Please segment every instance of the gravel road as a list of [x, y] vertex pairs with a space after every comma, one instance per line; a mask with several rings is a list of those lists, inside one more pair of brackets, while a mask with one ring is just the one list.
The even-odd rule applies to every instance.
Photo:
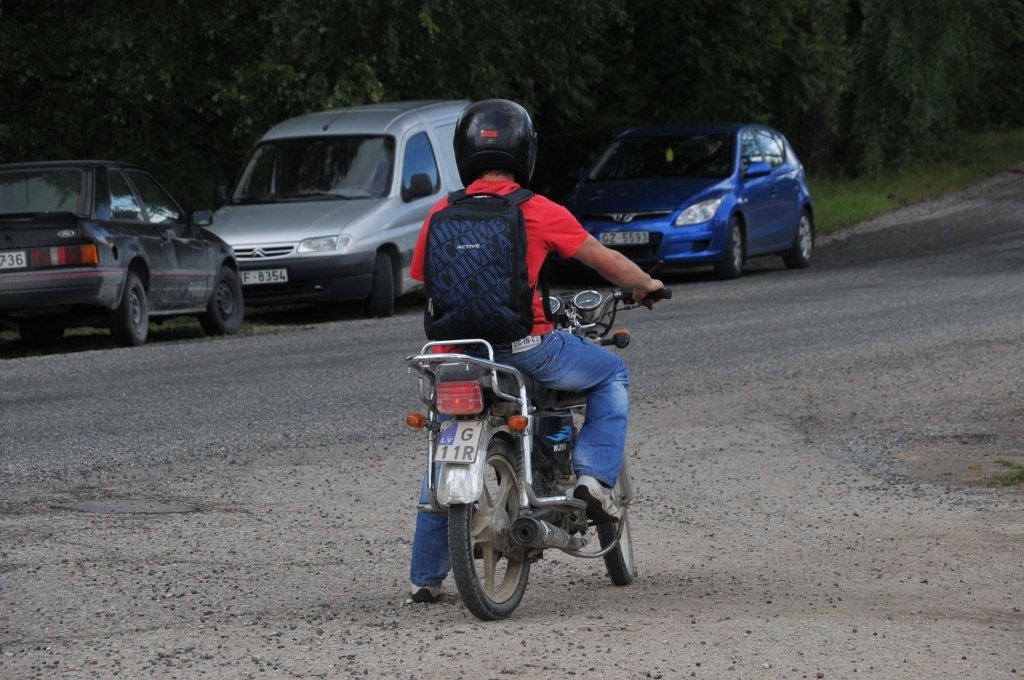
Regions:
[[612, 587], [600, 561], [577, 560], [551, 551], [535, 565], [524, 601], [511, 620], [484, 624], [466, 613], [450, 580], [440, 604], [407, 604], [408, 563], [423, 453], [420, 435], [400, 423], [419, 404], [402, 360], [422, 343], [422, 325], [414, 304], [393, 319], [278, 327], [247, 337], [186, 341], [0, 361], [0, 677], [238, 678], [291, 677], [487, 678], [512, 675], [534, 678], [998, 678], [1024, 675], [1024, 501], [1021, 488], [989, 488], [985, 482], [1006, 471], [996, 460], [1024, 461], [1024, 173], [1007, 172], [950, 198], [911, 208], [820, 241], [812, 269], [788, 272], [777, 258], [754, 262], [742, 280], [722, 283], [703, 272], [667, 276], [675, 299], [625, 318], [634, 342], [624, 353], [632, 373], [632, 414], [628, 450], [640, 494], [632, 515], [639, 577], [630, 588]]

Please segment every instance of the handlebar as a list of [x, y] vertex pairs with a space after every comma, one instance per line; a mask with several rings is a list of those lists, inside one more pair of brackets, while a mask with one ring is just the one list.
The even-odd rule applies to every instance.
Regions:
[[[663, 288], [650, 293], [643, 299], [653, 301], [672, 298], [672, 290], [668, 288]], [[633, 288], [622, 288], [620, 292], [621, 298], [624, 301], [628, 304], [632, 304], [636, 301], [633, 300]]]
[[602, 346], [609, 346], [613, 345], [619, 349], [623, 349], [629, 345], [630, 337], [628, 331], [622, 330], [617, 331], [610, 337], [601, 338], [598, 343]]

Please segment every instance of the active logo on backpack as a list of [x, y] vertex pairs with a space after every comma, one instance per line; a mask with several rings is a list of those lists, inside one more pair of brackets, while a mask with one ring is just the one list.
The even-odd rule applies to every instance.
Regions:
[[428, 301], [425, 319], [426, 336], [432, 340], [452, 340], [478, 337], [494, 342], [512, 342], [530, 335], [534, 322], [533, 307], [534, 290], [529, 285], [526, 260], [527, 242], [524, 218], [518, 206], [533, 196], [531, 191], [520, 189], [506, 196], [488, 193], [467, 195], [464, 191], [453, 192], [448, 199], [448, 206], [433, 215], [428, 228], [424, 261], [424, 280]]

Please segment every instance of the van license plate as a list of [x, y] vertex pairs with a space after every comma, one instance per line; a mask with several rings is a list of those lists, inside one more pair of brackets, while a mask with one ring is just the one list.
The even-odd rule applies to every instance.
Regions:
[[630, 232], [604, 232], [600, 234], [600, 242], [605, 245], [644, 245], [649, 243], [649, 232], [645, 231], [632, 231]]
[[287, 269], [274, 269], [272, 270], [242, 271], [242, 281], [243, 285], [271, 284], [276, 283], [284, 283], [288, 281], [288, 276]]
[[483, 421], [476, 420], [474, 421], [448, 421], [443, 423], [435, 454], [435, 462], [467, 464], [474, 463], [477, 457], [479, 443], [484, 425]]
[[26, 251], [20, 251], [16, 252], [10, 251], [5, 252], [0, 252], [0, 269], [5, 269], [22, 268], [27, 267], [27, 262]]

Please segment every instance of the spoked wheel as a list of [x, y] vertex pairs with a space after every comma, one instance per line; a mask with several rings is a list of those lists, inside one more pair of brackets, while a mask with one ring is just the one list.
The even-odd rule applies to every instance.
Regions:
[[449, 545], [453, 576], [463, 602], [474, 615], [483, 620], [496, 620], [509, 617], [519, 604], [527, 586], [529, 567], [526, 549], [512, 542], [509, 529], [520, 509], [519, 488], [515, 472], [514, 455], [510, 446], [503, 440], [493, 439], [488, 447], [485, 464], [484, 489], [479, 500], [472, 504], [452, 505], [449, 509]]
[[[605, 565], [611, 580], [615, 586], [626, 586], [631, 584], [636, 575], [628, 513], [624, 519], [625, 525], [622, 536], [617, 546], [604, 556]], [[603, 524], [596, 527], [601, 546], [605, 548], [615, 539], [619, 524]]]
[[[606, 554], [603, 558], [610, 578], [615, 586], [626, 586], [631, 584], [635, 578], [636, 574], [628, 510], [624, 509], [622, 535], [617, 546]], [[597, 526], [597, 532], [601, 547], [605, 548], [613, 542], [619, 529], [619, 523], [613, 524], [602, 524]], [[622, 498], [621, 482], [617, 482], [614, 491], [618, 498]], [[629, 475], [628, 467], [625, 467], [620, 475], [620, 481], [623, 474]]]

